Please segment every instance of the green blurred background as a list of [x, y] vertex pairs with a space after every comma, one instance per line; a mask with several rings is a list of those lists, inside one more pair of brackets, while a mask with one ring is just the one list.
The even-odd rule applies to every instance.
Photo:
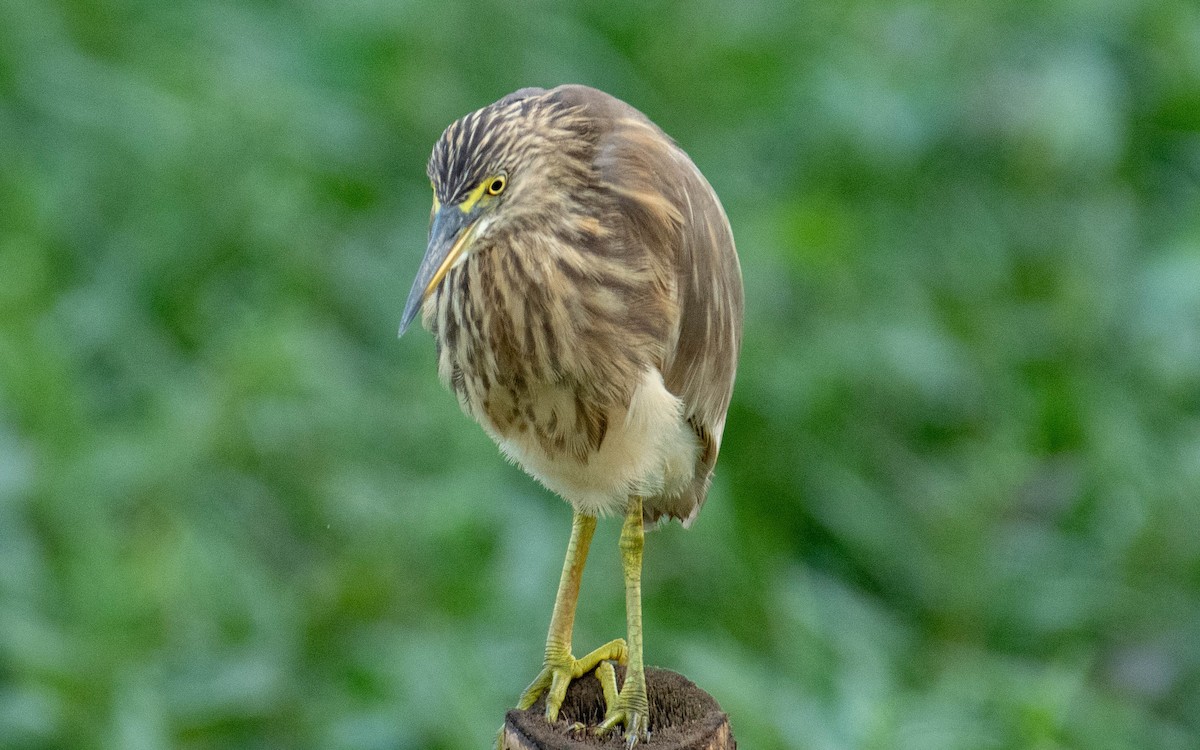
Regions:
[[[423, 331], [395, 339], [402, 304], [424, 246], [430, 193], [423, 166], [447, 123], [521, 86], [581, 82], [604, 88], [644, 110], [687, 149], [724, 199], [740, 247], [748, 301], [745, 350], [712, 496], [692, 531], [669, 525], [648, 539], [645, 588], [647, 662], [683, 671], [719, 698], [744, 748], [1198, 748], [1200, 730], [1200, 6], [1184, 0], [600, 3], [62, 1], [0, 0], [0, 748], [484, 748], [537, 666], [570, 522], [569, 508], [507, 463], [436, 382], [432, 341]], [[624, 631], [615, 521], [602, 522], [585, 584], [575, 642], [584, 650]]]

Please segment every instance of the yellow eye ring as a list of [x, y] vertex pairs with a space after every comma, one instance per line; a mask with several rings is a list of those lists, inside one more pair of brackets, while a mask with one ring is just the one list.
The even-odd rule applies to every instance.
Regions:
[[486, 191], [488, 195], [496, 196], [501, 194], [505, 189], [507, 182], [505, 175], [497, 175], [490, 180], [487, 186]]

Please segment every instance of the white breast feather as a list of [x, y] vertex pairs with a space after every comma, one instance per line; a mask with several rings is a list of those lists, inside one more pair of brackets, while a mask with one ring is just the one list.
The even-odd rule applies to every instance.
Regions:
[[[608, 428], [599, 450], [590, 455], [585, 464], [568, 455], [549, 457], [529, 430], [504, 436], [498, 435], [491, 425], [484, 425], [505, 454], [552, 491], [566, 499], [578, 511], [594, 515], [605, 515], [622, 512], [630, 495], [650, 497], [676, 494], [684, 489], [692, 479], [700, 449], [699, 441], [684, 418], [682, 402], [667, 390], [658, 370], [646, 370], [627, 407], [616, 407], [609, 413]], [[544, 394], [549, 397], [543, 403], [558, 401], [553, 394]]]

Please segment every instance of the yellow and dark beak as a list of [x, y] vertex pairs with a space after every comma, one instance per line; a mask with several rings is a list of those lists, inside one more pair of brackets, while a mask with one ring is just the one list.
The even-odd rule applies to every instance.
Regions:
[[399, 331], [402, 336], [420, 311], [423, 303], [441, 282], [447, 273], [468, 251], [473, 241], [479, 218], [477, 211], [465, 212], [458, 206], [442, 206], [437, 212], [431, 225], [429, 243], [406, 302]]

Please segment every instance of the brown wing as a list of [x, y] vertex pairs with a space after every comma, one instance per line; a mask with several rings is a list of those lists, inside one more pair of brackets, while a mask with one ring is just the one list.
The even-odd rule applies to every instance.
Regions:
[[686, 417], [700, 440], [701, 451], [691, 486], [677, 497], [645, 499], [647, 521], [670, 515], [690, 523], [703, 503], [718, 454], [735, 375], [742, 334], [743, 292], [740, 268], [728, 220], [717, 196], [690, 158], [666, 135], [637, 110], [602, 92], [581, 86], [567, 86], [552, 91], [568, 103], [584, 105], [600, 127], [596, 164], [602, 184], [612, 192], [633, 239], [647, 248], [646, 262], [658, 268], [671, 300], [669, 336], [660, 365], [666, 387], [683, 401]]
[[732, 391], [741, 344], [743, 311], [743, 290], [740, 268], [728, 219], [713, 189], [683, 151], [673, 146], [672, 156], [677, 165], [683, 222], [676, 260], [677, 293], [680, 306], [679, 333], [663, 372], [666, 386], [684, 402], [688, 420], [703, 446], [690, 495], [681, 498], [689, 507], [683, 521], [688, 526], [703, 504], [718, 454]]

